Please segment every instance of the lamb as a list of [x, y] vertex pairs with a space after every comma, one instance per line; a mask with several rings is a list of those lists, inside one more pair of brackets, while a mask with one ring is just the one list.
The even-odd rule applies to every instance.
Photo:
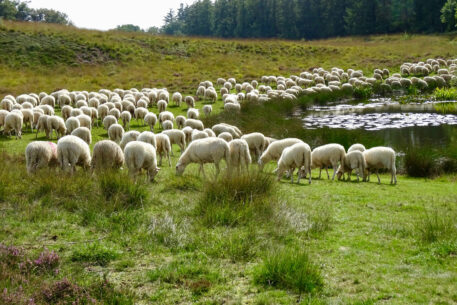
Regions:
[[232, 141], [233, 140], [233, 136], [229, 133], [228, 132], [224, 132], [220, 134], [219, 133], [218, 138], [220, 138], [226, 141], [227, 143]]
[[148, 112], [144, 118], [144, 123], [145, 123], [149, 126], [151, 131], [155, 130], [154, 129], [154, 127], [157, 121], [157, 117], [154, 113], [150, 112]]
[[260, 133], [251, 133], [242, 136], [241, 139], [245, 140], [248, 143], [251, 155], [252, 156], [253, 156], [258, 160], [265, 149], [265, 142], [266, 140], [264, 135]]
[[211, 138], [200, 139], [192, 142], [181, 156], [176, 166], [176, 175], [182, 175], [184, 171], [188, 164], [192, 163], [196, 163], [200, 164], [200, 168], [199, 173], [202, 172], [205, 177], [203, 165], [206, 163], [214, 163], [216, 168], [216, 175], [217, 177], [220, 171], [219, 164], [222, 159], [225, 159], [228, 167], [230, 167], [230, 148], [227, 142], [221, 139], [217, 138], [209, 137]]
[[180, 115], [176, 117], [175, 120], [178, 128], [181, 129], [185, 126], [184, 125], [186, 118], [184, 116]]
[[91, 169], [96, 171], [110, 169], [117, 169], [121, 168], [124, 163], [124, 154], [122, 150], [118, 144], [110, 140], [103, 140], [96, 143], [93, 150], [93, 154], [91, 162]]
[[386, 169], [390, 171], [391, 175], [391, 184], [397, 184], [396, 171], [396, 163], [395, 165], [396, 157], [395, 152], [392, 148], [386, 147], [374, 147], [363, 152], [366, 162], [366, 169], [365, 173], [367, 176], [366, 180], [369, 181], [370, 179], [370, 172], [376, 170], [376, 174], [378, 179], [378, 183], [381, 184], [380, 178], [378, 173], [379, 169]]
[[191, 134], [191, 141], [194, 141], [200, 139], [207, 138], [210, 136], [204, 131], [202, 131], [194, 129]]
[[22, 137], [22, 132], [23, 118], [22, 113], [14, 111], [6, 115], [5, 119], [4, 130], [4, 134], [6, 134], [10, 135], [12, 129], [13, 131], [14, 129], [16, 139], [21, 139]]
[[[129, 129], [130, 127], [131, 115], [129, 111], [123, 111], [121, 114], [120, 118], [121, 118], [123, 124], [123, 128], [125, 129]], [[145, 123], [146, 121], [146, 116], [144, 119]]]
[[305, 143], [297, 143], [284, 149], [278, 162], [278, 166], [277, 170], [278, 180], [279, 182], [285, 171], [289, 173], [291, 178], [291, 183], [293, 183], [293, 173], [296, 167], [299, 169], [298, 174], [298, 179], [297, 183], [300, 184], [300, 179], [302, 176], [306, 177], [309, 173], [309, 184], [311, 184], [311, 164], [312, 160], [311, 155], [311, 149], [309, 145]]
[[198, 109], [193, 108], [189, 108], [187, 112], [187, 118], [192, 119], [198, 119], [199, 117], [199, 113]]
[[66, 134], [66, 125], [64, 121], [61, 117], [55, 116], [48, 116], [47, 119], [47, 128], [50, 132], [50, 137], [52, 140], [52, 133], [54, 129], [56, 132], [57, 139], [58, 139]]
[[206, 118], [207, 117], [211, 114], [212, 110], [212, 106], [210, 105], [204, 105], [202, 109], [204, 114], [205, 114]]
[[72, 131], [71, 135], [77, 136], [78, 137], [85, 141], [86, 143], [90, 145], [92, 142], [91, 131], [86, 127], [80, 127]]
[[115, 117], [111, 115], [107, 115], [103, 120], [103, 123], [104, 129], [108, 131], [110, 126], [118, 123], [118, 121]]
[[159, 164], [161, 167], [162, 163], [162, 159], [164, 155], [168, 160], [168, 163], [171, 168], [171, 161], [170, 157], [171, 151], [171, 144], [168, 135], [164, 134], [157, 134], [156, 137], [157, 149], [157, 153], [158, 153], [160, 157]]
[[83, 127], [87, 127], [90, 131], [92, 127], [92, 120], [90, 116], [83, 114], [79, 115], [78, 114], [77, 118], [80, 122], [80, 126]]
[[131, 131], [124, 133], [124, 134], [121, 140], [120, 145], [120, 146], [123, 150], [127, 144], [132, 141], [136, 141], [138, 137], [140, 134], [140, 132], [136, 131]]
[[157, 106], [159, 113], [160, 113], [165, 111], [168, 105], [166, 101], [162, 100], [160, 100], [157, 102]]
[[204, 126], [202, 121], [193, 119], [187, 119], [185, 122], [184, 126], [186, 127], [188, 126], [192, 128], [192, 129], [196, 129], [202, 131], [204, 130]]
[[182, 93], [176, 92], [172, 94], [172, 100], [175, 104], [176, 105], [179, 107], [181, 106], [182, 100], [183, 98], [181, 94]]
[[362, 175], [363, 180], [365, 180], [365, 174], [366, 162], [364, 156], [362, 152], [357, 150], [352, 151], [347, 153], [344, 158], [337, 171], [337, 176], [338, 180], [344, 179], [344, 175], [347, 171], [348, 175], [348, 181], [350, 181], [352, 172], [355, 169], [357, 169], [357, 180], [359, 183], [359, 175]]
[[339, 162], [343, 163], [346, 153], [344, 147], [338, 144], [328, 144], [315, 148], [312, 152], [312, 168], [319, 167], [320, 170], [319, 175], [319, 179], [321, 179], [322, 168], [325, 168], [327, 173], [328, 179], [330, 179], [328, 172], [328, 167], [332, 166], [334, 170], [332, 180], [334, 180], [338, 168]]
[[108, 135], [110, 140], [118, 144], [119, 144], [122, 139], [124, 134], [124, 130], [122, 126], [121, 125], [116, 123], [117, 124], [112, 124], [108, 129]]
[[137, 141], [148, 143], [154, 146], [154, 148], [158, 148], [157, 147], [156, 137], [154, 133], [149, 131], [144, 131], [138, 136]]
[[75, 172], [76, 165], [80, 165], [85, 169], [89, 169], [91, 162], [91, 158], [89, 146], [88, 144], [78, 137], [72, 135], [68, 135], [61, 138], [57, 143], [57, 158], [60, 166], [63, 171], [69, 171], [71, 174]]
[[44, 113], [45, 114], [49, 115], [53, 115], [55, 114], [54, 109], [54, 108], [48, 105], [39, 105], [38, 108], [42, 109]]
[[134, 141], [127, 144], [124, 151], [125, 162], [130, 174], [132, 178], [136, 178], [142, 169], [144, 169], [147, 171], [148, 179], [152, 182], [157, 174], [161, 170], [157, 166], [156, 149], [150, 144], [143, 142], [138, 141]]
[[250, 155], [248, 143], [244, 140], [240, 139], [235, 139], [229, 143], [230, 152], [230, 156], [229, 165], [230, 163], [229, 174], [230, 174], [232, 170], [236, 168], [238, 176], [240, 175], [241, 169], [244, 165], [247, 173], [249, 170], [249, 165], [252, 160]]
[[6, 110], [1, 109], [3, 110], [0, 110], [0, 127], [4, 126], [5, 122], [6, 115], [7, 116], [10, 112]]
[[362, 144], [354, 144], [348, 149], [347, 153], [354, 151], [358, 151], [363, 152], [366, 150], [365, 146]]
[[51, 142], [35, 141], [28, 144], [25, 152], [27, 172], [30, 174], [34, 174], [37, 170], [42, 168], [56, 166], [57, 164], [57, 145]]
[[[81, 111], [83, 110], [75, 108], [70, 111], [70, 116], [72, 117], [76, 117], [84, 113]], [[45, 113], [46, 115], [46, 112]]]
[[188, 108], [195, 108], [195, 99], [191, 96], [186, 96], [185, 99], [184, 98], [186, 105], [187, 103]]
[[41, 100], [40, 105], [48, 105], [52, 107], [53, 109], [55, 106], [55, 98], [53, 96], [49, 95], [47, 96], [46, 96], [42, 99]]
[[273, 160], [278, 160], [281, 156], [284, 149], [295, 144], [304, 142], [299, 139], [293, 138], [287, 138], [285, 139], [276, 141], [270, 144], [266, 150], [265, 150], [261, 156], [258, 161], [258, 163], [260, 170], [263, 170], [263, 167], [269, 162]]

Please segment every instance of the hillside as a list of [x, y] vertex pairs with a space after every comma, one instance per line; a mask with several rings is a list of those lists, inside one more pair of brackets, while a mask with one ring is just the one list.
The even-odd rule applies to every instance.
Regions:
[[84, 30], [58, 25], [2, 22], [0, 29], [0, 94], [18, 94], [26, 92], [52, 91], [59, 88], [67, 88], [73, 90], [97, 90], [101, 88], [167, 87], [171, 90], [178, 89], [184, 92], [193, 92], [200, 80], [231, 76], [242, 79], [252, 79], [264, 74], [285, 75], [295, 74], [312, 67], [321, 66], [328, 69], [335, 65], [344, 68], [356, 67], [370, 72], [377, 67], [397, 69], [402, 62], [423, 60], [429, 57], [451, 57], [457, 53], [457, 41], [454, 35], [430, 36], [416, 36], [400, 35], [347, 38], [312, 41], [252, 40], [225, 40], [198, 38], [155, 36], [138, 33], [106, 32]]

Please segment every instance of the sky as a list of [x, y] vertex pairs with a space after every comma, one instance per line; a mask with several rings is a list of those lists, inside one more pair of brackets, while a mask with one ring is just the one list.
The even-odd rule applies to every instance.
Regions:
[[139, 25], [142, 29], [146, 29], [151, 26], [155, 26], [159, 27], [163, 25], [163, 18], [170, 8], [177, 9], [180, 3], [191, 4], [195, 0], [129, 0], [125, 1], [119, 0], [31, 0], [29, 6], [33, 8], [45, 8], [57, 10], [67, 14], [69, 18], [77, 27], [90, 29], [107, 30], [115, 28], [117, 25], [128, 24]]

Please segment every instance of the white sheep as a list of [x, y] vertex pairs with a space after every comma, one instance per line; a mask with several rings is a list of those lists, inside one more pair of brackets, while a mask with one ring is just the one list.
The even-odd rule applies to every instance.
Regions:
[[149, 180], [152, 182], [160, 169], [157, 165], [156, 149], [150, 144], [143, 142], [138, 141], [134, 141], [127, 144], [125, 148], [124, 153], [125, 163], [127, 167], [132, 178], [136, 178], [142, 169], [146, 170]]
[[[43, 130], [46, 134], [46, 138], [49, 138], [50, 136], [50, 130], [48, 129], [48, 125], [47, 121], [49, 116], [45, 114], [43, 114], [39, 116], [39, 117], [36, 124], [35, 123], [36, 133], [36, 138], [38, 137], [38, 133]], [[78, 122], [79, 124], [79, 119]]]
[[150, 144], [157, 148], [157, 146], [156, 137], [154, 133], [149, 131], [144, 131], [138, 136], [137, 141], [145, 142]]
[[168, 103], [167, 102], [163, 100], [159, 100], [157, 103], [157, 107], [159, 112], [160, 113], [165, 111], [168, 105]]
[[237, 113], [241, 111], [241, 107], [240, 104], [236, 103], [226, 103], [224, 106], [224, 111]]
[[242, 136], [241, 139], [245, 140], [248, 143], [251, 155], [252, 156], [254, 156], [256, 160], [258, 160], [265, 149], [265, 142], [266, 140], [264, 135], [260, 133], [256, 132], [257, 133], [253, 133], [247, 134]]
[[162, 164], [162, 159], [164, 155], [168, 160], [168, 163], [171, 168], [171, 161], [170, 157], [171, 151], [171, 145], [169, 137], [165, 134], [157, 134], [156, 137], [157, 149], [157, 153], [158, 153], [160, 157], [159, 163], [160, 167]]
[[220, 123], [213, 126], [212, 129], [216, 134], [217, 135], [218, 135], [223, 132], [227, 132], [231, 134], [233, 138], [240, 138], [242, 135], [241, 131], [235, 126], [223, 123]]
[[[123, 128], [128, 130], [130, 128], [130, 124], [131, 118], [132, 117], [129, 111], [123, 111], [121, 114], [120, 118], [121, 118], [123, 124]], [[144, 119], [145, 123], [146, 121], [146, 116]], [[146, 115], [147, 116], [149, 113]]]
[[87, 127], [79, 127], [71, 132], [71, 135], [77, 136], [78, 137], [85, 141], [86, 143], [90, 145], [92, 143], [92, 139], [91, 132]]
[[232, 141], [233, 140], [233, 136], [228, 132], [223, 132], [217, 136], [219, 137], [217, 138], [220, 138], [224, 140], [228, 143]]
[[173, 113], [172, 113], [168, 111], [163, 111], [165, 112], [161, 112], [158, 117], [159, 124], [163, 129], [162, 123], [167, 120], [171, 121], [172, 122], [174, 121], [174, 117]]
[[80, 121], [75, 117], [70, 117], [66, 120], [65, 125], [67, 130], [67, 134], [71, 134], [72, 131], [80, 127]]
[[[183, 131], [175, 129], [172, 129], [168, 130], [164, 130], [161, 134], [165, 134], [169, 137], [171, 145], [175, 144], [179, 146], [181, 154], [183, 153], [186, 147], [186, 137]], [[172, 149], [171, 151], [171, 155], [174, 156], [173, 151]]]
[[134, 114], [137, 121], [142, 120], [143, 120], [143, 126], [145, 122], [144, 120], [145, 116], [150, 112], [145, 108], [141, 107], [139, 107], [135, 109]]
[[366, 162], [366, 177], [368, 182], [370, 179], [370, 174], [372, 171], [376, 171], [379, 185], [381, 183], [380, 178], [378, 173], [379, 169], [386, 169], [390, 171], [391, 175], [391, 183], [397, 184], [396, 171], [396, 163], [395, 165], [396, 157], [395, 152], [392, 148], [386, 147], [374, 147], [363, 152]]
[[22, 137], [22, 132], [23, 118], [22, 113], [14, 111], [8, 114], [5, 118], [4, 130], [4, 134], [8, 134], [10, 136], [11, 131], [14, 130], [16, 139], [21, 139]]
[[183, 98], [181, 93], [177, 92], [174, 92], [172, 96], [172, 100], [175, 104], [176, 105], [179, 107], [181, 106], [182, 100]]
[[25, 152], [27, 172], [31, 174], [35, 173], [39, 169], [43, 168], [57, 165], [57, 144], [50, 142], [39, 141], [35, 141], [28, 144]]
[[191, 96], [186, 96], [184, 100], [188, 107], [189, 108], [195, 108], [195, 99]]
[[164, 130], [168, 130], [173, 129], [173, 122], [169, 120], [166, 120], [162, 122], [162, 129]]
[[33, 131], [33, 125], [34, 117], [33, 110], [31, 109], [21, 109], [21, 110], [23, 117], [23, 123], [25, 127], [27, 124], [30, 126], [32, 133]]
[[192, 119], [198, 119], [199, 117], [199, 110], [194, 108], [189, 108], [187, 112], [187, 118]]
[[112, 124], [108, 129], [108, 136], [110, 140], [118, 144], [119, 144], [123, 137], [124, 133], [124, 129], [120, 124], [114, 123], [116, 124]]
[[76, 170], [76, 165], [80, 165], [85, 169], [89, 169], [91, 162], [91, 158], [89, 146], [87, 143], [78, 137], [72, 135], [68, 135], [61, 138], [57, 143], [57, 155], [58, 161], [60, 166], [63, 171], [67, 171], [67, 168], [72, 174]]
[[176, 175], [182, 175], [184, 171], [188, 164], [192, 163], [196, 163], [200, 164], [200, 168], [199, 173], [202, 172], [205, 177], [203, 165], [206, 163], [214, 163], [216, 168], [216, 177], [220, 171], [219, 164], [222, 159], [225, 159], [229, 168], [230, 166], [230, 149], [228, 143], [221, 139], [217, 138], [209, 137], [211, 138], [200, 139], [192, 142], [181, 156], [176, 166]]
[[288, 172], [291, 178], [291, 183], [293, 183], [293, 175], [295, 168], [299, 168], [298, 175], [298, 180], [297, 182], [299, 185], [301, 176], [306, 177], [309, 173], [309, 184], [311, 184], [311, 149], [309, 145], [305, 143], [297, 143], [293, 145], [285, 148], [282, 153], [278, 161], [278, 167], [276, 172], [278, 177], [278, 182], [284, 174], [284, 172]]
[[125, 132], [122, 137], [120, 144], [120, 146], [123, 150], [127, 144], [132, 141], [136, 141], [138, 137], [140, 134], [140, 132], [133, 130], [134, 131]]
[[263, 167], [269, 162], [273, 160], [274, 161], [278, 160], [281, 156], [284, 149], [295, 144], [304, 142], [299, 139], [293, 138], [287, 138], [285, 139], [276, 141], [270, 144], [266, 150], [264, 151], [258, 161], [258, 163], [260, 170], [263, 170]]
[[71, 112], [73, 109], [71, 106], [67, 105], [66, 105], [61, 108], [61, 113], [62, 117], [65, 121], [71, 116]]
[[207, 117], [211, 114], [212, 110], [212, 106], [210, 105], [204, 105], [202, 109], [204, 114], [205, 114], [206, 118]]
[[210, 136], [205, 131], [201, 131], [196, 129], [193, 129], [191, 135], [191, 141], [194, 141], [200, 139], [208, 138]]
[[91, 163], [91, 170], [98, 170], [117, 169], [121, 168], [124, 163], [124, 154], [122, 150], [118, 144], [110, 140], [103, 140], [98, 142], [94, 145], [92, 158]]
[[329, 180], [330, 178], [328, 172], [328, 167], [331, 166], [334, 171], [332, 178], [334, 180], [339, 164], [342, 163], [346, 154], [344, 147], [338, 144], [325, 144], [327, 145], [320, 146], [316, 148], [312, 151], [312, 168], [319, 168], [320, 170], [319, 175], [319, 179], [321, 179], [321, 173], [323, 168], [325, 168]]
[[230, 157], [229, 164], [230, 164], [229, 171], [230, 174], [233, 169], [236, 169], [239, 176], [243, 165], [247, 173], [249, 170], [249, 164], [251, 164], [252, 160], [250, 155], [248, 143], [244, 140], [240, 139], [236, 139], [229, 142], [230, 153]]
[[184, 125], [186, 118], [184, 116], [180, 115], [178, 115], [175, 119], [176, 123], [178, 128], [181, 129], [185, 126]]
[[80, 122], [80, 126], [82, 127], [86, 127], [91, 130], [92, 128], [92, 120], [90, 116], [83, 114], [81, 114], [77, 116], [77, 118]]
[[103, 121], [104, 118], [108, 115], [109, 109], [107, 105], [103, 104], [99, 106], [98, 105], [97, 109], [100, 119]]
[[184, 127], [182, 130], [184, 133], [186, 137], [186, 144], [189, 144], [192, 140], [192, 135], [193, 129], [190, 127]]
[[120, 116], [121, 113], [120, 113], [119, 109], [115, 108], [113, 108], [109, 110], [108, 115], [112, 115], [113, 116], [118, 120], [119, 120]]
[[118, 123], [118, 121], [115, 117], [111, 115], [107, 115], [103, 120], [103, 123], [104, 129], [108, 131], [110, 126]]
[[48, 116], [47, 119], [47, 131], [48, 129], [50, 133], [49, 135], [52, 140], [52, 136], [53, 130], [55, 130], [57, 139], [65, 135], [67, 131], [65, 122], [64, 121], [61, 117], [55, 116]]
[[348, 149], [347, 153], [354, 151], [358, 151], [363, 152], [366, 150], [365, 146], [362, 144], [354, 144]]
[[193, 119], [187, 119], [185, 122], [184, 126], [186, 127], [188, 126], [192, 128], [192, 129], [196, 129], [202, 131], [204, 130], [204, 125], [202, 121]]
[[344, 158], [337, 171], [337, 176], [338, 180], [344, 179], [344, 175], [347, 171], [348, 175], [348, 181], [352, 180], [351, 179], [352, 170], [356, 169], [357, 176], [357, 180], [359, 183], [359, 175], [362, 175], [363, 180], [365, 180], [365, 174], [366, 162], [364, 156], [362, 152], [357, 150], [352, 151], [347, 153]]
[[216, 135], [213, 130], [209, 128], [205, 128], [203, 131], [208, 134], [209, 137], [216, 137]]
[[215, 88], [210, 88], [206, 90], [205, 91], [205, 99], [208, 100], [209, 100], [214, 103], [217, 99], [218, 97], [217, 92], [213, 89]]

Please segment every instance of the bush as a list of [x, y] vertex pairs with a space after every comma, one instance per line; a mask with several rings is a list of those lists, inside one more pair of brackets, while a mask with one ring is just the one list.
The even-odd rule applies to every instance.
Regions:
[[404, 162], [405, 170], [408, 176], [413, 177], [433, 177], [439, 175], [439, 170], [438, 165], [436, 161], [436, 157], [432, 151], [428, 150], [423, 150], [411, 149], [406, 152]]
[[254, 283], [262, 285], [288, 289], [296, 291], [300, 293], [313, 293], [321, 290], [323, 286], [323, 280], [318, 266], [311, 262], [309, 256], [304, 250], [290, 249], [284, 249], [282, 250], [277, 250], [267, 254], [261, 265], [254, 269]]

